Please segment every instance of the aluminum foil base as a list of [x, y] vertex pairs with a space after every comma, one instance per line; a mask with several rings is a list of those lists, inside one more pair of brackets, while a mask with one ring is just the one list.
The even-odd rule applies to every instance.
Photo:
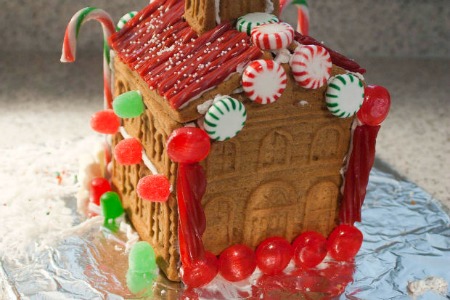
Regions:
[[[409, 182], [398, 179], [394, 175], [373, 169], [371, 176], [363, 212], [363, 223], [356, 225], [365, 233], [363, 246], [356, 259], [353, 280], [339, 298], [344, 299], [411, 299], [407, 288], [408, 284], [431, 277], [438, 277], [445, 283], [450, 282], [450, 219], [440, 204], [420, 188]], [[126, 277], [128, 256], [126, 252], [127, 235], [123, 232], [114, 235], [101, 228], [102, 217], [96, 217], [77, 224], [73, 227], [62, 231], [57, 237], [36, 248], [26, 255], [10, 255], [2, 257], [0, 272], [1, 283], [0, 287], [1, 299], [134, 299], [138, 297], [127, 290]], [[249, 298], [253, 295], [259, 298], [284, 299], [303, 299], [307, 294], [288, 291], [265, 290], [266, 286], [256, 285], [258, 274], [245, 282], [236, 284], [228, 284], [216, 278], [209, 287], [193, 291], [184, 292], [180, 284], [169, 282], [162, 275], [157, 278], [152, 287], [152, 296], [147, 298], [162, 299], [177, 299], [181, 297], [219, 299]], [[448, 288], [445, 294], [431, 291], [425, 292], [416, 299], [450, 299]], [[74, 201], [76, 197], [72, 196], [62, 199], [75, 215]], [[314, 299], [322, 299], [325, 294], [310, 293]], [[300, 278], [290, 278], [288, 284], [301, 282]], [[270, 281], [274, 286], [287, 278]], [[337, 279], [347, 280], [334, 274]]]

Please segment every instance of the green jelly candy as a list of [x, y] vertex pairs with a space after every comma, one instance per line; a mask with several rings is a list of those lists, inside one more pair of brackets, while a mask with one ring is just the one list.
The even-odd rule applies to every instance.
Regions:
[[134, 294], [140, 297], [151, 297], [153, 294], [153, 283], [158, 274], [150, 272], [144, 273], [139, 273], [128, 270], [126, 277], [126, 283], [129, 290]]
[[145, 108], [142, 97], [141, 93], [138, 91], [130, 91], [120, 95], [114, 99], [113, 104], [113, 109], [116, 115], [122, 118], [134, 118], [140, 116], [144, 112]]
[[158, 268], [156, 264], [155, 252], [149, 243], [144, 241], [142, 241], [135, 244], [132, 248], [129, 254], [129, 271], [140, 273], [146, 273], [151, 272], [157, 274], [158, 272]]
[[121, 203], [120, 198], [118, 194], [114, 192], [106, 192], [101, 196], [100, 200], [103, 213], [105, 219], [104, 222], [104, 226], [109, 229], [116, 232], [118, 228], [115, 222], [115, 219], [121, 216], [124, 212], [124, 210]]

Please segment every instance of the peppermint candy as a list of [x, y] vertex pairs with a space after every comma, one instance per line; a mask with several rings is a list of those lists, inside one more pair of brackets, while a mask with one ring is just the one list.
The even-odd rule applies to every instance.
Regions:
[[282, 66], [273, 60], [256, 60], [250, 63], [243, 72], [242, 82], [244, 91], [249, 99], [257, 103], [264, 104], [272, 103], [278, 100], [286, 88], [287, 82], [287, 78], [286, 73]]
[[256, 13], [250, 13], [244, 16], [239, 17], [237, 21], [236, 27], [238, 31], [242, 32], [246, 32], [249, 35], [251, 35], [251, 32], [254, 27], [264, 24], [272, 23], [276, 23], [280, 21], [279, 20], [275, 15], [266, 13], [258, 12], [254, 12]]
[[251, 32], [252, 41], [256, 45], [261, 49], [266, 50], [274, 50], [286, 48], [292, 43], [294, 36], [294, 29], [288, 24], [284, 22], [278, 23], [273, 23], [261, 25], [254, 28]]
[[341, 118], [346, 118], [355, 115], [362, 105], [364, 98], [364, 87], [362, 81], [354, 75], [349, 73], [350, 74], [343, 74], [333, 77], [329, 82], [326, 94], [326, 104], [330, 112], [334, 115]]
[[302, 87], [308, 89], [316, 89], [321, 87], [326, 84], [331, 75], [332, 61], [329, 53], [324, 47], [313, 45], [305, 45], [297, 47], [290, 61], [290, 65], [292, 70], [295, 81]]
[[204, 129], [211, 139], [219, 141], [225, 141], [237, 135], [241, 131], [245, 124], [247, 116], [247, 113], [244, 105], [239, 101], [233, 98], [226, 96], [215, 102], [209, 109], [204, 118]]
[[133, 11], [131, 12], [130, 12], [121, 17], [118, 22], [116, 28], [117, 31], [120, 31], [128, 21], [132, 19], [138, 12], [137, 11]]

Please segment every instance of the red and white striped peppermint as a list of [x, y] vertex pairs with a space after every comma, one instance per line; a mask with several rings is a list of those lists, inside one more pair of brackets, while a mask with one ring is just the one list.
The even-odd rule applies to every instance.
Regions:
[[273, 23], [261, 25], [254, 28], [251, 33], [253, 43], [261, 49], [266, 50], [274, 50], [286, 48], [292, 43], [294, 35], [294, 30], [291, 25], [284, 22], [278, 23]]
[[302, 87], [308, 89], [316, 89], [321, 87], [326, 84], [331, 75], [332, 62], [330, 55], [326, 49], [320, 46], [310, 45], [303, 45], [298, 47], [297, 47], [290, 61], [290, 65], [292, 70], [295, 81]]
[[249, 99], [257, 103], [264, 104], [272, 103], [278, 100], [286, 88], [287, 80], [286, 72], [282, 66], [273, 60], [262, 60], [256, 60], [250, 63], [243, 72], [242, 82], [244, 91]]

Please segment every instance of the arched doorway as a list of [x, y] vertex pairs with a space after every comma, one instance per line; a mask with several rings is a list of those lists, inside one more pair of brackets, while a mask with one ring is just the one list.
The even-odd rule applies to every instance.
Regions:
[[206, 204], [204, 208], [207, 219], [206, 229], [203, 235], [203, 240], [206, 241], [205, 248], [215, 254], [219, 254], [226, 247], [233, 243], [233, 231], [235, 211], [235, 206], [230, 198], [223, 197], [219, 197], [213, 199]]

